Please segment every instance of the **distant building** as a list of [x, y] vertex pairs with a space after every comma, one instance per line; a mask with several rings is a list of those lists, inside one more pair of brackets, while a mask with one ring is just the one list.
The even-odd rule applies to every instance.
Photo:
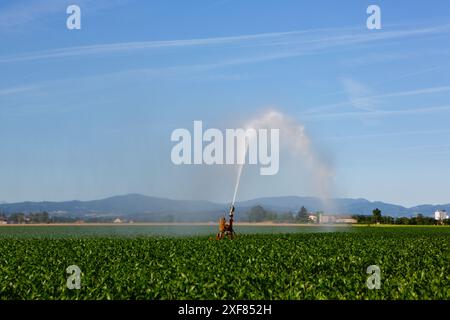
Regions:
[[115, 223], [123, 223], [123, 221], [121, 219], [117, 218], [112, 222]]
[[0, 219], [0, 225], [2, 225], [7, 224], [7, 220], [3, 219]]
[[309, 215], [308, 218], [309, 220], [315, 223], [317, 223], [318, 219], [319, 218], [315, 215]]
[[444, 222], [442, 221], [444, 220], [449, 218], [449, 217], [446, 211], [444, 210], [438, 210], [436, 211], [435, 212], [435, 220], [440, 223]]
[[323, 215], [323, 214], [319, 216], [319, 223], [322, 224], [356, 224], [357, 222], [358, 221], [350, 216], [340, 215]]
[[351, 217], [341, 217], [343, 218], [338, 218], [336, 219], [336, 223], [352, 224], [356, 224], [357, 222], [357, 220]]

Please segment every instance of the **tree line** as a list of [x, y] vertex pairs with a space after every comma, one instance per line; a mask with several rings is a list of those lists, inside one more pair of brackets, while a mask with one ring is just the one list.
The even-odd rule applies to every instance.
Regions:
[[[248, 222], [259, 222], [268, 221], [292, 223], [319, 223], [319, 217], [323, 212], [310, 213], [303, 205], [298, 212], [294, 212], [278, 213], [274, 211], [264, 209], [262, 206], [258, 205], [253, 207], [246, 212]], [[358, 224], [380, 224], [403, 225], [434, 225], [438, 222], [432, 217], [428, 217], [418, 213], [416, 217], [401, 217], [383, 216], [380, 209], [377, 208], [373, 210], [372, 215], [352, 215], [352, 218], [356, 220]], [[450, 219], [445, 220], [441, 223], [445, 225], [450, 225]], [[312, 220], [310, 216], [315, 216], [317, 220]]]
[[13, 213], [9, 215], [3, 214], [5, 213], [0, 214], [0, 220], [5, 221], [9, 223], [26, 224], [24, 223], [49, 223], [50, 221], [50, 217], [48, 213], [49, 212], [43, 212], [31, 213], [27, 214], [23, 213]]
[[297, 223], [314, 223], [314, 221], [310, 219], [311, 213], [303, 206], [296, 212], [291, 211], [282, 213], [278, 213], [274, 211], [264, 209], [262, 206], [258, 205], [251, 208], [246, 212], [247, 220], [250, 222], [257, 222], [272, 221], [276, 222]]
[[[385, 224], [408, 225], [436, 225], [437, 221], [432, 217], [427, 217], [422, 214], [418, 214], [414, 217], [402, 217], [382, 216], [380, 209], [377, 208], [372, 211], [372, 215], [354, 215], [353, 218], [357, 220], [358, 224]], [[442, 224], [446, 225], [450, 225], [450, 219], [442, 220]]]
[[[296, 213], [292, 211], [280, 213], [271, 210], [267, 210], [261, 206], [257, 205], [249, 209], [245, 214], [240, 221], [258, 222], [271, 221], [279, 223], [318, 223], [321, 212], [310, 213], [303, 205]], [[378, 208], [373, 210], [372, 215], [355, 215], [351, 216], [356, 220], [358, 224], [384, 224], [407, 225], [434, 225], [438, 222], [432, 217], [427, 217], [421, 214], [414, 217], [401, 217], [383, 216]], [[42, 224], [49, 223], [73, 223], [79, 221], [79, 218], [67, 216], [51, 216], [47, 211], [42, 212], [27, 213], [14, 213], [7, 215], [4, 213], [0, 213], [0, 221], [5, 221], [9, 224], [28, 224], [38, 223]], [[84, 222], [110, 222], [111, 217], [91, 217]], [[175, 217], [169, 216], [163, 221], [168, 222], [173, 222]], [[450, 225], [450, 218], [442, 221], [443, 225]], [[315, 219], [310, 218], [315, 216]]]
[[25, 213], [20, 212], [14, 213], [7, 215], [4, 213], [0, 213], [0, 221], [5, 221], [9, 224], [32, 224], [63, 223], [74, 223], [80, 219], [73, 217], [66, 217], [50, 216], [49, 212], [44, 211], [43, 212]]

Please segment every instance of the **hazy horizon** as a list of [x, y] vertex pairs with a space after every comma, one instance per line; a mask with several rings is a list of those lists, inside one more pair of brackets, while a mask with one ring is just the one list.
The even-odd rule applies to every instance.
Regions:
[[[16, 201], [12, 202], [0, 201], [0, 204], [11, 204], [25, 202], [53, 202], [88, 201], [103, 200], [115, 197], [118, 197], [135, 195], [158, 198], [177, 201], [204, 201], [222, 205], [228, 205], [231, 201], [216, 201], [208, 199], [187, 199], [166, 197], [162, 197], [151, 195], [139, 193], [128, 193], [126, 194], [119, 194], [104, 196], [97, 198], [75, 199], [71, 199], [53, 200], [49, 199], [37, 200], [29, 200]], [[370, 199], [359, 197], [341, 197], [329, 199], [331, 200], [344, 199], [350, 199], [357, 200], [359, 199], [366, 200], [370, 202], [381, 202], [395, 205], [399, 205], [408, 208], [412, 208], [421, 205], [431, 205], [435, 206], [440, 205], [446, 205], [450, 204], [450, 202], [434, 203], [418, 203], [411, 206], [407, 206], [399, 203], [391, 202], [387, 202], [380, 199]], [[303, 198], [315, 198], [319, 200], [321, 198], [312, 196], [304, 195], [285, 195], [281, 196], [264, 196], [252, 198], [245, 199], [241, 199], [235, 203], [245, 202], [259, 199], [268, 198], [298, 197]]]

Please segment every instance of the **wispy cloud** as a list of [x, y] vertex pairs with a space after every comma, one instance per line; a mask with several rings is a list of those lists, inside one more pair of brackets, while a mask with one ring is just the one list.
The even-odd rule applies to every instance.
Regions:
[[407, 146], [395, 147], [396, 151], [400, 151], [401, 149], [401, 153], [407, 155], [414, 155], [414, 156], [418, 155], [433, 156], [450, 155], [450, 144], [429, 144], [427, 145], [419, 145]]
[[373, 117], [388, 116], [411, 115], [424, 114], [428, 113], [439, 112], [446, 112], [450, 110], [450, 105], [445, 105], [443, 106], [426, 107], [418, 108], [413, 108], [401, 110], [378, 110], [363, 112], [341, 112], [331, 113], [309, 114], [304, 114], [303, 117], [311, 120], [315, 119], [330, 118], [337, 118], [344, 117], [342, 118], [357, 117], [362, 118]]
[[393, 93], [389, 93], [376, 96], [379, 98], [399, 97], [416, 95], [429, 94], [437, 93], [448, 92], [450, 91], [450, 86], [439, 86], [437, 87], [425, 88], [407, 91]]
[[450, 144], [441, 144], [439, 145], [421, 145], [411, 146], [401, 147], [402, 150], [413, 150], [411, 151], [418, 150], [428, 150], [437, 149], [441, 151], [441, 150], [446, 148], [450, 148]]
[[122, 52], [128, 52], [166, 48], [178, 48], [198, 46], [208, 46], [245, 44], [249, 46], [266, 46], [276, 48], [276, 52], [264, 53], [251, 59], [236, 60], [235, 63], [246, 63], [286, 58], [308, 54], [325, 52], [331, 49], [350, 45], [371, 44], [381, 41], [448, 33], [450, 32], [450, 25], [442, 25], [425, 28], [414, 28], [392, 31], [382, 31], [375, 33], [368, 33], [367, 30], [356, 28], [346, 28], [320, 29], [256, 34], [206, 38], [158, 41], [125, 42], [69, 47], [0, 57], [0, 63], [62, 58], [94, 55], [111, 54]]
[[402, 97], [438, 93], [450, 92], [450, 86], [440, 86], [425, 88], [420, 88], [412, 90], [396, 92], [381, 94], [364, 96], [362, 93], [369, 92], [369, 89], [360, 83], [353, 81], [349, 81], [347, 78], [347, 90], [349, 93], [350, 97], [349, 101], [344, 101], [310, 108], [304, 111], [304, 115], [316, 115], [318, 116], [323, 115], [324, 111], [332, 110], [340, 107], [352, 105], [359, 109], [370, 111], [376, 111], [372, 103], [372, 109], [369, 104], [375, 101], [387, 98]]
[[450, 55], [450, 51], [441, 49], [442, 50], [425, 50], [413, 52], [408, 51], [398, 52], [389, 52], [391, 53], [384, 52], [382, 53], [378, 52], [356, 57], [351, 57], [340, 62], [343, 67], [355, 67], [366, 66], [372, 64], [396, 62], [403, 60], [407, 57], [409, 59], [423, 59], [424, 56], [446, 56]]
[[[303, 34], [309, 31], [292, 31], [290, 32], [268, 33], [248, 35], [244, 35], [225, 37], [207, 38], [176, 40], [154, 41], [126, 42], [95, 45], [80, 46], [63, 48], [34, 52], [27, 54], [0, 57], [0, 62], [15, 62], [31, 60], [37, 60], [59, 58], [93, 55], [110, 54], [122, 52], [167, 48], [222, 45], [233, 44], [237, 44], [245, 42], [253, 42], [264, 41], [268, 45], [272, 39]], [[315, 32], [316, 30], [310, 31]]]
[[21, 93], [31, 91], [37, 88], [37, 86], [33, 86], [21, 86], [8, 88], [0, 89], [0, 97], [5, 96], [7, 96]]
[[341, 80], [348, 95], [350, 104], [355, 108], [359, 110], [370, 111], [374, 111], [374, 101], [371, 90], [365, 85], [351, 78], [344, 78]]
[[14, 1], [13, 4], [7, 7], [3, 7], [0, 13], [0, 28], [4, 30], [4, 29], [17, 26], [26, 24], [48, 15], [64, 9], [64, 1], [46, 0], [36, 1]]
[[74, 3], [82, 7], [87, 7], [92, 12], [106, 8], [123, 4], [129, 2], [129, 0], [60, 0], [16, 0], [11, 2], [13, 4], [3, 6], [0, 11], [0, 31], [6, 31], [19, 26], [24, 26], [49, 16], [56, 13], [61, 13], [65, 14], [65, 10], [67, 6]]
[[432, 134], [430, 135], [436, 134], [440, 135], [444, 133], [450, 133], [450, 129], [438, 129], [432, 130], [423, 130], [407, 131], [389, 132], [370, 134], [364, 134], [352, 135], [340, 136], [322, 137], [317, 140], [339, 140], [356, 139], [379, 138], [391, 137], [396, 136], [402, 136], [419, 135]]

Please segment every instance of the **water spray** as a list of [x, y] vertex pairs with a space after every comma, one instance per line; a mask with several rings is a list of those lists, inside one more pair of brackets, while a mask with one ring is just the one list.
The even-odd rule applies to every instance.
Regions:
[[[247, 129], [251, 128], [255, 130], [264, 129], [279, 129], [284, 138], [283, 143], [290, 153], [300, 156], [313, 178], [312, 184], [328, 211], [334, 206], [331, 202], [330, 191], [331, 181], [334, 175], [333, 169], [316, 151], [313, 147], [312, 142], [306, 133], [303, 125], [279, 112], [275, 111], [270, 111], [265, 113], [260, 117], [254, 119], [248, 124]], [[245, 140], [244, 147], [238, 150], [238, 157], [241, 161], [238, 168], [237, 177], [229, 213], [229, 223], [224, 216], [219, 220], [219, 232], [216, 238], [221, 239], [226, 237], [233, 239], [235, 235], [233, 228], [235, 205], [241, 177], [247, 155], [251, 137], [247, 136]]]
[[[240, 164], [239, 169], [238, 167], [238, 172], [235, 186], [234, 193], [231, 205], [234, 206], [236, 199], [237, 193], [239, 186], [242, 173], [244, 165], [245, 165], [245, 160], [244, 161], [244, 163]], [[247, 152], [249, 143], [248, 145], [247, 140], [246, 138], [246, 140], [244, 150], [243, 160], [244, 158], [245, 159]]]

